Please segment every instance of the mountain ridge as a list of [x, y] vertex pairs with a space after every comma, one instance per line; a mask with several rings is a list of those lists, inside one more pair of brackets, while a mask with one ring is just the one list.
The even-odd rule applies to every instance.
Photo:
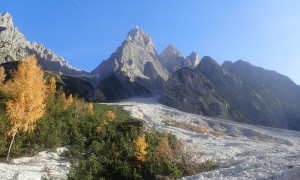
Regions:
[[82, 71], [68, 64], [68, 62], [64, 59], [53, 53], [53, 51], [45, 47], [41, 44], [34, 42], [27, 41], [25, 37], [20, 30], [16, 27], [14, 25], [12, 16], [7, 12], [3, 14], [0, 13], [0, 53], [1, 51], [0, 58], [0, 64], [7, 62], [16, 61], [21, 61], [30, 55], [34, 54], [38, 58], [38, 62], [44, 69], [53, 71], [58, 72], [62, 72], [66, 74], [77, 75], [87, 74], [87, 72]]

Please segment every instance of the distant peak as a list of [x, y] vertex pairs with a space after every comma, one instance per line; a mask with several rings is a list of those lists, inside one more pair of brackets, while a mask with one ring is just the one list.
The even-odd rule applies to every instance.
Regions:
[[220, 66], [214, 59], [209, 56], [204, 56], [201, 60], [198, 66], [201, 69], [216, 69], [220, 67]]
[[131, 38], [132, 39], [138, 36], [146, 36], [148, 35], [144, 33], [144, 32], [140, 27], [136, 26], [134, 27], [136, 28], [131, 29], [128, 33], [128, 37], [126, 38]]
[[190, 54], [190, 56], [198, 56], [198, 54], [194, 51], [193, 50]]
[[184, 57], [183, 56], [180, 51], [171, 44], [169, 44], [164, 50], [162, 54], [166, 54], [171, 55], [172, 54], [180, 56]]
[[165, 48], [168, 49], [173, 49], [178, 50], [171, 44], [170, 44]]
[[208, 56], [204, 56], [201, 60], [201, 61], [206, 62], [215, 63], [213, 64], [218, 64], [212, 57]]
[[9, 12], [6, 12], [2, 14], [2, 17], [11, 18], [12, 18], [12, 17]]
[[6, 12], [2, 14], [0, 14], [0, 26], [2, 27], [6, 27], [13, 26], [13, 19], [11, 15], [9, 14], [11, 13]]
[[198, 54], [194, 51], [192, 51], [189, 56], [185, 57], [188, 59], [196, 59], [200, 61], [199, 58]]
[[251, 65], [249, 62], [241, 60], [240, 58], [239, 61], [238, 59], [235, 63], [234, 61], [234, 64], [240, 64]]
[[131, 29], [128, 33], [127, 38], [126, 40], [130, 42], [132, 42], [136, 44], [138, 44], [144, 47], [149, 46], [152, 48], [154, 48], [153, 42], [152, 41], [150, 35], [149, 35], [145, 33], [144, 32], [140, 27], [136, 26], [135, 28]]
[[192, 69], [196, 67], [200, 62], [200, 60], [198, 54], [196, 52], [192, 51], [189, 56], [186, 57], [187, 63], [188, 63], [188, 67], [192, 68]]

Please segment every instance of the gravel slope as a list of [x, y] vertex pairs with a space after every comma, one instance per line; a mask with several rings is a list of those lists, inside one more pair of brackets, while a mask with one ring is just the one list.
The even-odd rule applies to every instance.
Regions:
[[[134, 98], [115, 104], [124, 105], [125, 109], [130, 111], [134, 117], [141, 118], [145, 120], [148, 127], [152, 127], [164, 131], [168, 131], [185, 140], [201, 151], [208, 154], [198, 161], [203, 161], [207, 159], [213, 159], [219, 164], [219, 168], [213, 171], [204, 173], [189, 177], [181, 178], [184, 179], [239, 179], [243, 179], [247, 180], [252, 179], [272, 179], [287, 180], [291, 179], [296, 180], [300, 180], [300, 132], [243, 124], [231, 121], [206, 117], [182, 112], [172, 108], [162, 105], [157, 102], [157, 98]], [[205, 134], [198, 133], [180, 124], [188, 124], [192, 126], [198, 126], [211, 131]]]
[[66, 174], [69, 172], [70, 164], [62, 159], [59, 155], [66, 149], [64, 148], [59, 148], [54, 152], [47, 152], [45, 151], [41, 152], [35, 156], [31, 157], [25, 157], [14, 159], [9, 164], [5, 163], [0, 163], [0, 180], [39, 180], [43, 177], [51, 179], [66, 179]]

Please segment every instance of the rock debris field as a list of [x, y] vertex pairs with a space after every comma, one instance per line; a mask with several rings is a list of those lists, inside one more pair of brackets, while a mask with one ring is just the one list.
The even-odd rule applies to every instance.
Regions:
[[[153, 127], [158, 130], [170, 132], [180, 138], [188, 142], [196, 149], [206, 154], [198, 161], [203, 161], [209, 159], [213, 160], [219, 165], [218, 168], [212, 171], [188, 177], [181, 178], [186, 180], [203, 179], [241, 180], [258, 179], [300, 180], [300, 132], [243, 124], [231, 121], [206, 117], [182, 112], [172, 108], [159, 104], [157, 98], [133, 98], [116, 104], [124, 105], [125, 109], [131, 112], [134, 117], [143, 119], [148, 127]], [[205, 133], [198, 133], [189, 127], [200, 127], [209, 132]]]

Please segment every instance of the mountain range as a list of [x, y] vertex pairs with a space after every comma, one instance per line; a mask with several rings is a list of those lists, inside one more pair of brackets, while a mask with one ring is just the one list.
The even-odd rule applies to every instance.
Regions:
[[209, 56], [205, 56], [201, 60], [196, 52], [192, 52], [189, 56], [185, 57], [172, 45], [167, 46], [162, 53], [158, 54], [150, 36], [138, 27], [130, 30], [126, 38], [107, 60], [103, 60], [92, 72], [81, 71], [69, 65], [67, 61], [41, 44], [27, 41], [24, 36], [13, 24], [12, 16], [8, 13], [0, 14], [0, 64], [5, 64], [16, 61], [20, 61], [34, 53], [38, 59], [38, 63], [47, 71], [60, 72], [73, 77], [68, 79], [70, 85], [79, 75], [89, 78], [90, 83], [85, 86], [77, 86], [76, 91], [84, 92], [85, 99], [95, 102], [109, 102], [136, 96], [149, 96], [160, 95], [160, 103], [188, 112], [208, 116], [227, 119], [252, 124], [298, 130], [300, 130], [300, 87], [287, 77], [276, 72], [257, 67], [241, 60], [234, 62], [226, 61], [221, 65]]

